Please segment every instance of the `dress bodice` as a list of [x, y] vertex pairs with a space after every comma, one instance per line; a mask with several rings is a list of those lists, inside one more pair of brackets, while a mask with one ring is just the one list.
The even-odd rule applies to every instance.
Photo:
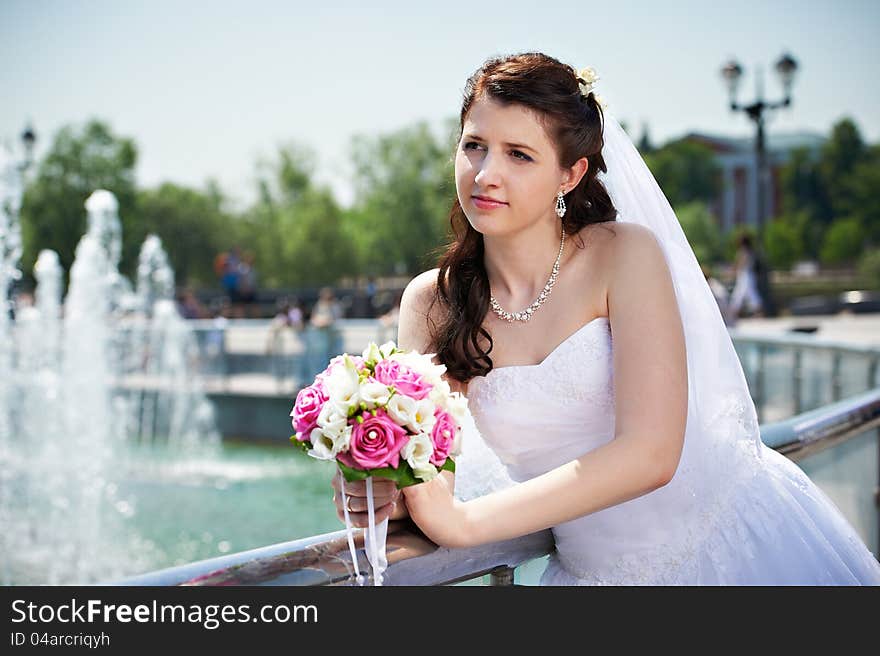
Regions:
[[520, 365], [495, 368], [485, 376], [472, 379], [468, 389], [469, 403], [477, 428], [516, 481], [526, 480], [559, 466], [609, 441], [615, 434], [611, 331], [608, 317], [597, 317], [574, 332], [537, 365]]

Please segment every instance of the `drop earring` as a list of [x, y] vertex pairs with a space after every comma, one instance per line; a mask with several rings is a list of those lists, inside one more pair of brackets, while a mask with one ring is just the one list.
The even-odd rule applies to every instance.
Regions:
[[560, 219], [564, 217], [566, 210], [566, 206], [564, 200], [564, 196], [563, 191], [560, 190], [557, 195], [556, 204], [556, 213]]

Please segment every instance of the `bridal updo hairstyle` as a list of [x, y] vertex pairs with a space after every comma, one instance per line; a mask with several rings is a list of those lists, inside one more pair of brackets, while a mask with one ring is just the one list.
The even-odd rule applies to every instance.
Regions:
[[[582, 96], [574, 68], [541, 53], [524, 53], [500, 58], [489, 59], [467, 80], [460, 117], [459, 140], [469, 110], [475, 100], [486, 97], [505, 105], [517, 104], [535, 111], [542, 119], [548, 135], [557, 148], [560, 167], [570, 167], [583, 156], [589, 160], [588, 170], [577, 186], [564, 195], [567, 211], [562, 221], [565, 232], [573, 236], [588, 224], [614, 221], [617, 214], [607, 191], [596, 175], [607, 170], [601, 153], [603, 145], [603, 111], [592, 92]], [[445, 365], [450, 376], [465, 384], [475, 376], [486, 375], [493, 367], [491, 358], [492, 336], [481, 326], [490, 307], [490, 287], [483, 259], [484, 247], [483, 236], [471, 226], [456, 196], [449, 215], [453, 239], [440, 258], [436, 294], [432, 304], [440, 303], [443, 310], [439, 324], [434, 327], [432, 339], [439, 361]], [[488, 345], [485, 349], [480, 346], [480, 335]]]

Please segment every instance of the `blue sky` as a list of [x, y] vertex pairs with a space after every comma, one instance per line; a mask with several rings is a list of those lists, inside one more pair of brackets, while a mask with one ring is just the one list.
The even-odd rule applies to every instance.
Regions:
[[765, 68], [765, 93], [771, 100], [781, 94], [772, 66], [783, 51], [790, 51], [802, 67], [795, 83], [793, 109], [774, 115], [768, 130], [825, 132], [842, 116], [852, 116], [870, 142], [880, 141], [880, 43], [880, 3], [876, 0], [828, 2], [635, 2], [448, 0], [433, 5], [398, 1], [301, 3], [258, 0], [243, 2], [0, 0], [0, 139], [14, 139], [31, 119], [44, 147], [59, 126], [98, 117], [109, 122], [116, 133], [135, 138], [139, 146], [138, 183], [148, 187], [166, 180], [199, 187], [212, 176], [241, 204], [253, 198], [254, 164], [284, 142], [305, 142], [318, 152], [318, 179], [332, 186], [342, 202], [350, 201], [348, 146], [351, 135], [387, 132], [423, 119], [434, 125], [458, 112], [464, 80], [490, 55], [540, 49], [579, 68], [593, 65], [602, 78], [596, 87], [614, 115], [634, 128], [646, 122], [656, 143], [694, 130], [741, 136], [754, 134], [748, 119], [726, 109], [727, 94], [717, 71], [728, 58], [736, 57], [746, 69], [739, 100], [753, 100], [756, 65]]

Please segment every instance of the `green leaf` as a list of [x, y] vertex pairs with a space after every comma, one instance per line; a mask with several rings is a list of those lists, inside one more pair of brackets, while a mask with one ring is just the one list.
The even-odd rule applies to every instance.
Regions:
[[395, 481], [398, 488], [402, 488], [421, 483], [420, 479], [416, 479], [411, 467], [405, 461], [401, 461], [400, 465], [396, 468], [387, 467], [368, 470], [360, 470], [349, 467], [338, 461], [337, 464], [348, 482], [363, 480], [369, 477], [380, 477]]
[[299, 441], [296, 437], [296, 435], [292, 435], [289, 440], [296, 446], [306, 453], [312, 448], [311, 442], [307, 440], [303, 441]]
[[440, 468], [441, 471], [445, 470], [454, 473], [455, 471], [455, 464], [452, 458], [448, 457], [444, 463]]

